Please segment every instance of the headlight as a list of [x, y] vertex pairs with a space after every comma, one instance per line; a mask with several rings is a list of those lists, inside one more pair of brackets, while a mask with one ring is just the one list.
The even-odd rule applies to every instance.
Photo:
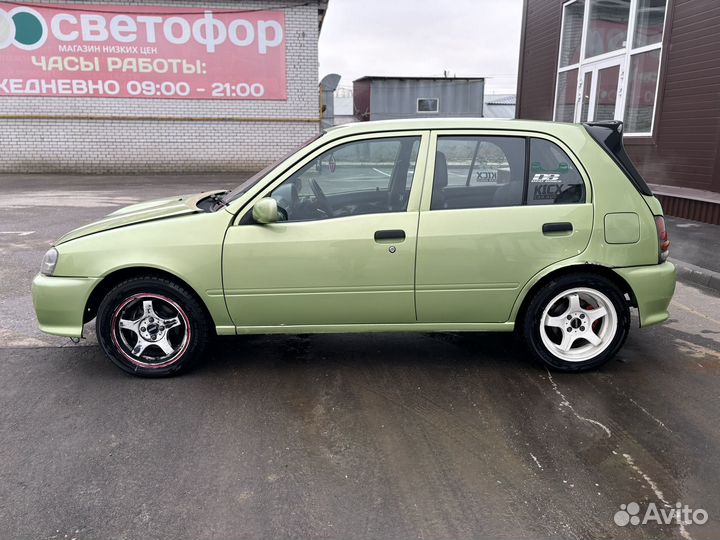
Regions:
[[44, 256], [41, 267], [41, 273], [48, 276], [52, 276], [54, 273], [56, 265], [57, 264], [59, 255], [55, 247], [49, 249]]

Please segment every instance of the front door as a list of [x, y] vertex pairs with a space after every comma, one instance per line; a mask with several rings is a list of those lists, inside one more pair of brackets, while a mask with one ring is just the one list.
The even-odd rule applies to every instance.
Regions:
[[541, 137], [518, 134], [477, 134], [470, 132], [436, 133], [431, 140], [431, 155], [434, 147], [434, 177], [423, 198], [419, 227], [416, 281], [418, 322], [449, 323], [499, 323], [507, 321], [521, 289], [540, 270], [558, 261], [575, 256], [583, 251], [589, 242], [593, 215], [585, 180], [577, 167], [558, 143]]
[[265, 225], [253, 223], [249, 213], [227, 231], [223, 257], [223, 277], [227, 307], [237, 328], [266, 327], [280, 331], [289, 326], [304, 326], [408, 323], [415, 321], [414, 284], [415, 253], [420, 190], [422, 183], [421, 175], [428, 142], [420, 132], [400, 136], [364, 138], [342, 143], [310, 157], [283, 181], [273, 183], [262, 195], [277, 200], [284, 221]]

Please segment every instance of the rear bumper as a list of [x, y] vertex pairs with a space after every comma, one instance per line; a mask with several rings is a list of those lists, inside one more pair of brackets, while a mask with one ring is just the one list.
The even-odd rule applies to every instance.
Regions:
[[676, 273], [674, 265], [668, 261], [657, 265], [614, 269], [630, 286], [637, 301], [641, 327], [657, 324], [667, 320], [669, 316], [668, 307], [675, 291]]
[[71, 337], [82, 337], [84, 310], [89, 296], [95, 285], [99, 282], [101, 278], [79, 278], [51, 277], [39, 274], [34, 279], [32, 285], [32, 293], [33, 303], [39, 324], [40, 330], [48, 334]]

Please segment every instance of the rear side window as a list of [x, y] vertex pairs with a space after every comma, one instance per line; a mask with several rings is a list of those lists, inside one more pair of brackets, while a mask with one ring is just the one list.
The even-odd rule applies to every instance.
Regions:
[[574, 204], [585, 202], [585, 187], [581, 176], [574, 163], [558, 145], [543, 139], [507, 136], [438, 136], [431, 204], [430, 210], [507, 207], [525, 205]]
[[521, 137], [465, 136], [442, 136], [438, 138], [434, 180], [431, 204], [431, 210], [470, 208], [485, 208], [523, 205], [523, 187], [525, 176], [525, 163], [526, 139]]
[[582, 178], [572, 161], [562, 149], [555, 144], [546, 140], [532, 138], [530, 142], [530, 164], [528, 178], [527, 205], [574, 204], [585, 202], [585, 190]]

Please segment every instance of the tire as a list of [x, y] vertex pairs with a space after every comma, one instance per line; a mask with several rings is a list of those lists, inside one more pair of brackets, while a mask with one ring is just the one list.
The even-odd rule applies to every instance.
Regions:
[[566, 372], [580, 372], [594, 369], [608, 362], [618, 351], [626, 340], [630, 325], [629, 304], [621, 290], [610, 280], [600, 275], [583, 273], [564, 275], [550, 281], [540, 288], [530, 300], [521, 323], [524, 340], [535, 358], [551, 369]]
[[165, 377], [185, 371], [204, 352], [210, 333], [210, 323], [199, 301], [188, 290], [168, 279], [146, 276], [126, 280], [113, 287], [102, 301], [97, 312], [96, 331], [99, 344], [113, 363], [125, 372], [142, 377]]

